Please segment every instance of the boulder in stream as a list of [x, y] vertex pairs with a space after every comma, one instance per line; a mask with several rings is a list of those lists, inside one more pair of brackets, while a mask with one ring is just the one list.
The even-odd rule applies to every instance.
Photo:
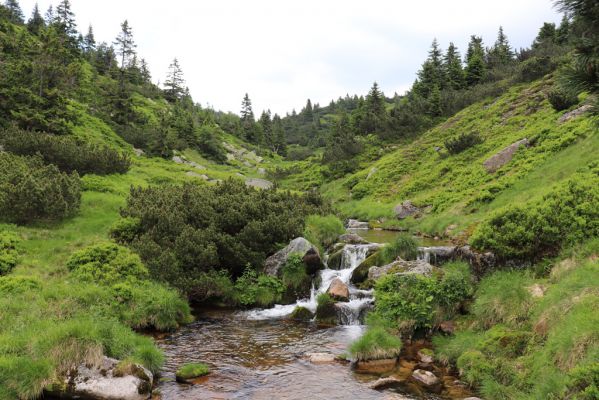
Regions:
[[378, 253], [376, 252], [366, 258], [352, 273], [350, 280], [350, 282], [354, 284], [358, 284], [363, 282], [367, 279], [370, 268], [376, 266], [378, 259]]
[[338, 242], [348, 244], [368, 244], [369, 242], [365, 239], [355, 233], [345, 233], [347, 234], [343, 234], [338, 237]]
[[369, 269], [368, 276], [369, 279], [376, 280], [385, 275], [392, 273], [397, 275], [420, 274], [418, 275], [430, 276], [435, 268], [432, 265], [423, 260], [406, 261], [401, 259], [394, 261], [394, 262], [381, 267], [373, 267]]
[[150, 398], [153, 381], [153, 375], [149, 370], [138, 364], [130, 364], [123, 368], [118, 360], [104, 356], [99, 365], [81, 365], [69, 372], [62, 382], [53, 384], [44, 391], [47, 396], [63, 399], [98, 400], [145, 400]]
[[391, 376], [390, 377], [380, 378], [375, 381], [372, 382], [368, 385], [370, 389], [377, 390], [382, 390], [401, 385], [404, 381], [395, 377]]
[[422, 385], [428, 389], [434, 392], [436, 391], [440, 391], [441, 387], [441, 382], [437, 376], [432, 372], [421, 369], [415, 369], [411, 377], [418, 383]]
[[286, 247], [266, 259], [264, 270], [266, 274], [273, 276], [278, 276], [282, 268], [291, 254], [299, 254], [306, 265], [306, 270], [310, 275], [323, 268], [323, 264], [318, 249], [303, 237], [299, 237], [292, 240]]
[[306, 357], [311, 363], [316, 364], [323, 364], [332, 363], [336, 362], [336, 358], [334, 354], [321, 352], [319, 353], [308, 353], [307, 352]]
[[331, 283], [328, 289], [327, 288], [327, 292], [334, 300], [341, 301], [349, 301], [349, 289], [347, 285], [339, 278], [335, 278]]
[[390, 358], [388, 359], [362, 360], [356, 362], [355, 367], [355, 371], [359, 373], [383, 373], [391, 371], [395, 369], [397, 362], [397, 358]]

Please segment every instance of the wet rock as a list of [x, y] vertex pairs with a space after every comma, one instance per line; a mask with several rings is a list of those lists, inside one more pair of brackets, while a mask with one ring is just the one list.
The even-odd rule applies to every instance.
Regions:
[[419, 361], [425, 364], [429, 364], [433, 362], [433, 352], [429, 349], [424, 348], [418, 351], [417, 354]]
[[564, 114], [558, 119], [558, 123], [564, 123], [573, 119], [591, 110], [592, 106], [587, 104], [580, 107]]
[[343, 256], [343, 249], [340, 250], [333, 253], [328, 257], [327, 264], [328, 268], [336, 270], [340, 270], [342, 266]]
[[355, 364], [355, 371], [359, 373], [383, 373], [391, 371], [394, 369], [397, 363], [397, 358], [391, 358], [389, 359], [368, 360], [362, 361], [357, 361]]
[[336, 361], [336, 356], [330, 353], [307, 353], [306, 356], [309, 362], [316, 364], [320, 364], [333, 363]]
[[389, 388], [398, 386], [402, 384], [403, 382], [404, 381], [395, 377], [391, 376], [392, 377], [379, 378], [378, 380], [368, 383], [368, 387], [374, 390], [380, 390], [387, 389]]
[[352, 273], [350, 280], [353, 284], [363, 283], [368, 277], [369, 272], [370, 268], [374, 267], [378, 261], [378, 253], [375, 253], [367, 257]]
[[64, 384], [55, 384], [44, 391], [46, 395], [64, 399], [99, 400], [144, 400], [150, 398], [153, 381], [153, 376], [151, 372], [139, 364], [132, 364], [125, 368], [120, 367], [118, 360], [104, 357], [98, 366], [82, 365], [70, 371], [68, 376], [64, 378]]
[[297, 306], [289, 316], [289, 319], [305, 321], [311, 321], [313, 317], [313, 313], [308, 309], [304, 307], [298, 306]]
[[518, 149], [522, 146], [528, 146], [529, 142], [527, 138], [518, 141], [505, 148], [488, 159], [484, 161], [483, 165], [487, 172], [492, 173], [496, 171], [506, 164], [511, 160]]
[[412, 377], [415, 381], [424, 386], [428, 389], [432, 391], [436, 391], [440, 389], [440, 385], [441, 381], [436, 377], [434, 373], [421, 369], [417, 369], [412, 373]]
[[272, 276], [277, 276], [291, 254], [297, 253], [301, 256], [305, 264], [306, 264], [307, 272], [311, 274], [322, 268], [323, 266], [318, 249], [303, 237], [299, 237], [292, 240], [286, 247], [266, 259], [265, 264], [265, 273]]
[[456, 248], [455, 257], [468, 262], [472, 268], [472, 270], [476, 276], [480, 277], [490, 270], [494, 268], [496, 264], [496, 258], [494, 254], [490, 252], [482, 253], [477, 252], [471, 249], [472, 248], [468, 245], [460, 247]]
[[347, 223], [347, 228], [350, 229], [369, 229], [369, 225], [368, 222], [361, 221], [353, 219], [349, 219]]
[[456, 250], [456, 246], [434, 246], [430, 247], [419, 247], [418, 250], [421, 259], [425, 261], [434, 265], [439, 265], [448, 261], [450, 261], [454, 258]]
[[331, 283], [328, 289], [327, 288], [327, 293], [334, 299], [338, 301], [349, 301], [349, 289], [347, 285], [339, 278], [335, 278]]
[[402, 203], [397, 205], [394, 209], [395, 214], [398, 219], [404, 219], [410, 216], [417, 217], [421, 215], [421, 210], [417, 207], [412, 204], [410, 200], [407, 200]]
[[369, 242], [357, 234], [353, 233], [347, 233], [339, 236], [338, 241], [339, 242], [347, 244], [368, 244]]
[[248, 186], [263, 189], [269, 189], [273, 187], [273, 183], [267, 180], [259, 178], [250, 178], [245, 181], [245, 184]]
[[391, 273], [398, 275], [418, 274], [420, 275], [429, 276], [432, 274], [434, 267], [430, 264], [423, 260], [406, 261], [401, 259], [399, 259], [391, 263], [381, 267], [373, 267], [369, 269], [368, 275], [368, 279], [376, 280], [385, 275]]

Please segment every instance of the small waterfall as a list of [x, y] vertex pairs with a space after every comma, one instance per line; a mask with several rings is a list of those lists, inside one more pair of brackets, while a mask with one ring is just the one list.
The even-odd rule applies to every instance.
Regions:
[[350, 302], [339, 302], [335, 305], [339, 311], [339, 319], [343, 325], [355, 325], [359, 324], [362, 315], [366, 309], [370, 308], [373, 302], [372, 291], [359, 290], [350, 283], [350, 279], [353, 271], [366, 259], [368, 252], [372, 247], [372, 244], [362, 244], [354, 245], [346, 244], [343, 249], [341, 265], [341, 270], [323, 269], [320, 273], [321, 283], [317, 289], [313, 283], [309, 299], [298, 299], [295, 304], [285, 305], [276, 305], [272, 308], [251, 310], [246, 313], [247, 318], [257, 320], [263, 319], [280, 318], [291, 314], [296, 307], [304, 307], [315, 313], [317, 305], [316, 298], [318, 294], [326, 292], [333, 280], [338, 278], [349, 287], [350, 295]]

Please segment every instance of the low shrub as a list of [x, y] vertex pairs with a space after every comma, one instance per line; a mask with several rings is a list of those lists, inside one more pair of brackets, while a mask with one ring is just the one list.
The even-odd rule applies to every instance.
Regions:
[[17, 265], [18, 261], [19, 252], [18, 251], [18, 244], [20, 241], [17, 236], [11, 233], [7, 232], [0, 232], [0, 276], [5, 275], [11, 272], [13, 268]]
[[599, 398], [599, 362], [596, 362], [589, 365], [577, 367], [569, 373], [569, 381], [567, 391], [567, 397], [565, 398], [576, 400], [595, 400]]
[[210, 370], [206, 364], [200, 363], [190, 363], [182, 366], [178, 368], [175, 375], [178, 380], [187, 380], [195, 378], [209, 374]]
[[42, 284], [39, 278], [24, 276], [20, 276], [11, 275], [0, 277], [0, 294], [5, 295], [9, 295], [14, 294], [23, 293], [36, 290], [40, 288]]
[[200, 153], [207, 158], [219, 163], [223, 163], [227, 161], [227, 153], [220, 138], [220, 128], [213, 126], [203, 125], [199, 128], [198, 137], [198, 142], [197, 147]]
[[393, 242], [386, 245], [379, 251], [378, 262], [382, 265], [388, 264], [394, 261], [399, 257], [405, 260], [415, 260], [418, 255], [418, 245], [414, 238], [409, 235], [398, 235]]
[[268, 307], [281, 300], [284, 290], [283, 284], [275, 277], [263, 274], [259, 274], [250, 267], [248, 267], [243, 274], [236, 281], [234, 286], [235, 290], [234, 298], [238, 304], [245, 306], [253, 306]]
[[84, 281], [93, 282], [101, 284], [112, 284], [120, 282], [129, 281], [142, 280], [148, 278], [149, 274], [138, 255], [130, 251], [128, 248], [111, 243], [104, 243], [87, 247], [72, 254], [67, 262], [67, 266], [74, 276]]
[[456, 137], [448, 139], [444, 143], [444, 145], [447, 150], [449, 154], [457, 154], [462, 152], [469, 148], [481, 143], [483, 140], [478, 133], [474, 132], [469, 133], [463, 133]]
[[59, 171], [57, 167], [52, 165], [44, 165], [40, 157], [21, 157], [6, 153], [0, 153], [0, 220], [5, 222], [26, 223], [42, 220], [58, 220], [73, 215], [78, 211], [81, 199], [79, 175], [75, 172], [70, 175]]
[[547, 95], [548, 100], [552, 106], [556, 111], [562, 111], [567, 109], [573, 106], [578, 103], [578, 99], [576, 94], [570, 92], [559, 88], [555, 88], [550, 91]]
[[80, 141], [70, 136], [61, 136], [11, 129], [0, 132], [0, 140], [6, 151], [19, 155], [26, 156], [40, 155], [45, 163], [55, 165], [62, 171], [69, 173], [76, 171], [81, 175], [92, 173], [102, 175], [127, 172], [130, 167], [131, 161], [129, 156], [106, 146], [100, 146]]
[[337, 241], [339, 235], [345, 233], [345, 229], [341, 220], [337, 217], [333, 215], [319, 216], [321, 215], [311, 215], [307, 217], [305, 222], [304, 237], [313, 244], [318, 247], [322, 252]]
[[497, 212], [477, 227], [470, 240], [471, 245], [481, 250], [492, 251], [500, 258], [511, 259], [539, 260], [544, 257], [556, 255], [562, 247], [599, 235], [599, 175], [591, 173], [584, 173], [558, 186], [555, 190], [543, 197], [542, 201], [516, 206], [510, 206]]
[[395, 358], [399, 356], [402, 346], [402, 342], [400, 338], [390, 333], [384, 328], [380, 326], [374, 326], [368, 328], [366, 332], [356, 341], [351, 344], [349, 348], [350, 353], [353, 358], [360, 361]]

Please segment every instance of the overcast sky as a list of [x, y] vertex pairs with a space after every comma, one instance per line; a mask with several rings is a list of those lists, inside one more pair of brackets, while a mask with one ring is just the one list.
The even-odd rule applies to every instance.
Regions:
[[[155, 82], [164, 80], [168, 66], [174, 57], [178, 57], [194, 101], [225, 111], [239, 112], [242, 96], [248, 91], [256, 113], [267, 108], [282, 114], [294, 108], [300, 110], [307, 98], [326, 106], [331, 99], [347, 94], [365, 94], [376, 80], [387, 95], [402, 93], [410, 87], [434, 37], [445, 48], [451, 40], [464, 52], [470, 34], [482, 35], [486, 46], [494, 42], [498, 28], [501, 24], [514, 48], [529, 46], [544, 21], [558, 22], [561, 18], [549, 0], [423, 0], [409, 1], [387, 0], [306, 0], [298, 1], [276, 0], [160, 0], [71, 0], [80, 30], [86, 31], [89, 24], [93, 25], [97, 40], [111, 42], [117, 34], [124, 19], [128, 19], [132, 27], [139, 54], [148, 61]], [[36, 0], [19, 0], [28, 17]], [[56, 5], [58, 1], [38, 0], [43, 14], [50, 4]]]

